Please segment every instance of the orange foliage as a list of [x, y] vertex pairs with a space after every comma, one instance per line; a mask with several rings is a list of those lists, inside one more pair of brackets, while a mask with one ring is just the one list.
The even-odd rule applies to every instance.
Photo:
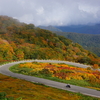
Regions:
[[88, 70], [84, 68], [81, 68], [69, 66], [65, 64], [58, 64], [52, 63], [54, 64], [42, 63], [36, 63], [32, 62], [34, 63], [28, 62], [30, 63], [20, 64], [19, 67], [23, 67], [32, 68], [34, 69], [31, 71], [36, 71], [37, 72], [42, 70], [43, 69], [47, 69], [52, 73], [52, 77], [57, 77], [61, 79], [70, 80], [71, 79], [84, 80], [82, 79], [89, 80], [90, 78], [91, 77], [97, 77], [95, 78], [100, 79], [99, 75], [100, 73], [98, 72], [93, 72], [92, 70]]
[[98, 64], [95, 64], [91, 67], [94, 69], [98, 69], [99, 68]]

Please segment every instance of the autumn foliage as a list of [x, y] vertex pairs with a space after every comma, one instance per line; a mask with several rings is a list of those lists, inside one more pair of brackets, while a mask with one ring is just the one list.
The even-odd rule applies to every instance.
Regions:
[[[43, 75], [50, 77], [56, 77], [60, 79], [67, 80], [74, 80], [72, 79], [77, 80], [83, 80], [87, 82], [93, 86], [94, 87], [98, 87], [100, 90], [100, 71], [95, 70], [95, 71], [92, 70], [88, 68], [81, 68], [75, 67], [60, 63], [61, 64], [52, 63], [54, 64], [49, 63], [45, 63], [31, 62], [26, 62], [28, 63], [20, 64], [19, 65], [17, 70], [20, 70], [16, 72], [21, 72], [22, 74], [35, 75], [40, 75], [38, 74]], [[27, 72], [28, 71], [23, 69], [20, 71], [21, 68], [27, 68], [31, 69], [31, 70]]]
[[84, 49], [77, 43], [73, 43], [73, 41], [62, 36], [58, 36], [54, 33], [50, 31], [42, 29], [39, 28], [34, 26], [33, 24], [29, 24], [21, 23], [17, 20], [6, 16], [0, 16], [0, 62], [10, 61], [15, 60], [32, 59], [51, 59], [64, 60], [77, 62], [87, 64], [92, 64], [90, 65], [98, 64], [96, 65], [100, 66], [100, 58], [96, 56], [96, 55], [91, 52], [88, 51]]

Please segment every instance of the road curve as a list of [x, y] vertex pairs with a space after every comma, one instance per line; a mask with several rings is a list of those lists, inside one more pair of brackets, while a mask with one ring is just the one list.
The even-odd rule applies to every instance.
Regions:
[[70, 91], [75, 92], [77, 92], [87, 95], [100, 98], [100, 91], [95, 90], [91, 89], [78, 86], [71, 85], [71, 88], [66, 88], [65, 86], [67, 85], [64, 83], [62, 83], [49, 80], [35, 77], [31, 76], [24, 75], [11, 72], [10, 70], [9, 72], [9, 67], [19, 63], [30, 62], [37, 61], [38, 62], [42, 62], [57, 63], [64, 63], [77, 66], [78, 67], [85, 67], [83, 68], [89, 67], [87, 65], [83, 65], [78, 63], [69, 62], [65, 61], [49, 60], [30, 60], [26, 61], [23, 61], [15, 62], [3, 65], [0, 66], [0, 73], [4, 74], [5, 75], [15, 77], [21, 79], [22, 79], [33, 82], [41, 83], [46, 85], [49, 86], [61, 89]]

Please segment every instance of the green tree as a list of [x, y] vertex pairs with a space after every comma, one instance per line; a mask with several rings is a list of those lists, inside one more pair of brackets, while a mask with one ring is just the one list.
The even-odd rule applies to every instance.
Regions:
[[79, 59], [78, 62], [81, 63], [87, 64], [91, 64], [92, 60], [88, 57], [83, 57]]

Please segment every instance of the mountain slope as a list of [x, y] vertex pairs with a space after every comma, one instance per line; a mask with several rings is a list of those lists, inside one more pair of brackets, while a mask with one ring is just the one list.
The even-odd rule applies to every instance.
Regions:
[[[41, 26], [40, 28], [52, 31], [58, 35], [60, 35], [65, 36], [65, 37], [70, 39], [74, 41], [75, 43], [79, 43], [81, 45], [86, 49], [89, 50], [94, 53], [100, 57], [100, 34], [87, 34], [85, 33], [85, 34], [81, 34], [85, 32], [83, 28], [83, 31], [83, 32], [82, 31], [81, 29], [81, 33], [80, 35], [80, 33], [75, 33], [75, 32], [75, 31], [71, 30], [71, 27], [72, 26], [67, 26], [67, 28], [63, 26], [61, 27], [60, 28], [64, 31], [70, 31], [68, 32], [61, 32], [61, 30], [57, 29], [57, 27], [49, 26], [51, 27], [47, 26], [48, 27]], [[100, 24], [98, 24], [93, 26], [89, 26], [86, 28], [90, 31], [93, 32], [92, 29], [94, 29], [97, 31], [94, 31], [98, 33], [100, 28]], [[79, 31], [79, 29], [83, 27], [84, 26], [80, 26], [76, 25], [78, 26], [73, 26], [72, 28], [73, 28], [78, 31]], [[91, 29], [87, 28], [90, 27]], [[74, 32], [70, 32], [71, 31], [72, 31]], [[84, 27], [86, 27], [85, 25]], [[52, 29], [50, 28], [52, 27]]]
[[72, 40], [76, 43], [78, 43], [84, 47], [84, 48], [93, 52], [99, 56], [100, 56], [100, 34], [82, 34], [78, 33], [66, 32], [55, 32], [56, 34], [64, 36], [67, 38], [68, 38]]
[[[62, 36], [58, 36], [50, 31], [41, 29], [36, 27], [32, 24], [26, 24], [21, 23], [18, 25], [15, 23], [13, 24], [6, 22], [7, 26], [6, 26], [2, 29], [2, 33], [0, 33], [0, 61], [16, 60], [29, 59], [52, 59], [65, 60], [72, 61], [89, 64], [97, 64], [99, 65], [100, 60], [97, 56], [90, 52], [84, 49], [77, 43], [73, 43], [73, 41]], [[2, 18], [1, 23], [2, 21], [1, 25], [4, 24], [3, 21], [4, 20], [6, 19], [8, 22], [9, 18], [10, 17], [6, 18], [8, 17], [4, 18]]]

